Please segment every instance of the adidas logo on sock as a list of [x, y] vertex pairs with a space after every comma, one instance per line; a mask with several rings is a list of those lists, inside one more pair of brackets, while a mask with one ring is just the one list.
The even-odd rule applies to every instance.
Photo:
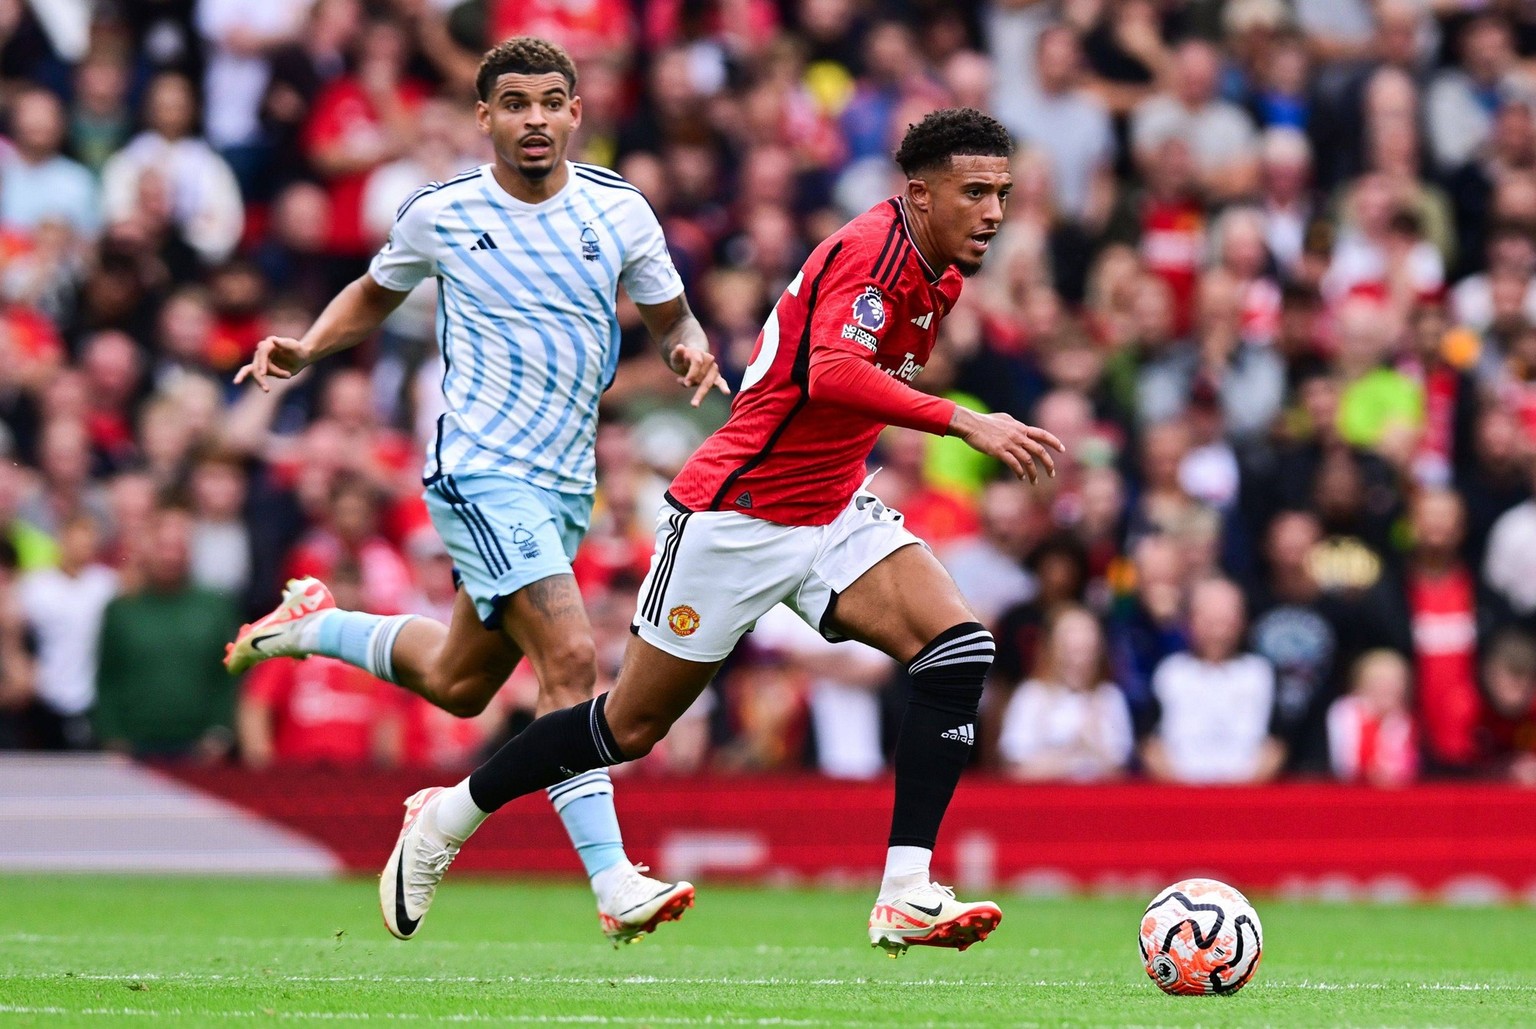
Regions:
[[970, 745], [974, 745], [975, 739], [973, 723], [968, 723], [945, 732], [941, 735], [941, 739], [958, 741]]

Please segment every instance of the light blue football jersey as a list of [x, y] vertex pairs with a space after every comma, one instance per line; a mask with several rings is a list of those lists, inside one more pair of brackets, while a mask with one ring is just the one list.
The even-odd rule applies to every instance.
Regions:
[[389, 239], [370, 264], [371, 277], [388, 289], [406, 292], [431, 275], [440, 282], [436, 328], [444, 367], [443, 390], [447, 405], [426, 458], [424, 478], [486, 470], [510, 471], [534, 485], [567, 493], [591, 494], [595, 489], [595, 442], [599, 397], [612, 381], [618, 358], [617, 288], [621, 284], [637, 304], [657, 304], [677, 297], [684, 291], [654, 212], [638, 189], [607, 169], [567, 162], [569, 181], [559, 193], [533, 206], [503, 191], [488, 164], [415, 191], [400, 207]]

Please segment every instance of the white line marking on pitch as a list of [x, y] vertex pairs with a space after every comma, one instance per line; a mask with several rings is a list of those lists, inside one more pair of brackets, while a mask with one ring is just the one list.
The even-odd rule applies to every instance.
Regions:
[[[507, 1024], [673, 1025], [796, 1026], [840, 1025], [849, 1026], [886, 1027], [889, 1023], [773, 1018], [747, 1018], [723, 1016], [696, 1018], [673, 1016], [647, 1017], [586, 1015], [498, 1015], [474, 1013], [446, 1014], [295, 1011], [267, 1010], [188, 1011], [177, 1009], [117, 1008], [95, 1008], [73, 1009], [61, 1006], [29, 1006], [0, 1004], [0, 1014], [97, 1016], [115, 1018], [132, 1017], [152, 1019], [190, 1017], [202, 1019], [273, 1019], [331, 1021], [418, 1021]], [[937, 1023], [923, 1022], [912, 1025], [930, 1027]]]

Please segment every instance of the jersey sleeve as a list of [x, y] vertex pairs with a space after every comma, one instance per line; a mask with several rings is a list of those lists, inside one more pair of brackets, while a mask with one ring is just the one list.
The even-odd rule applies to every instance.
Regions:
[[858, 267], [862, 260], [857, 253], [847, 256], [844, 270], [830, 269], [823, 293], [811, 309], [809, 376], [810, 397], [891, 425], [911, 428], [937, 435], [946, 434], [956, 406], [952, 401], [922, 393], [886, 374], [875, 365], [875, 357], [883, 337], [896, 317], [893, 298]]
[[431, 222], [431, 205], [418, 196], [412, 196], [402, 207], [385, 243], [370, 262], [369, 273], [380, 286], [400, 292], [409, 292], [425, 279], [436, 274], [435, 248]]
[[620, 272], [620, 281], [632, 300], [638, 304], [658, 304], [674, 299], [684, 292], [683, 282], [672, 261], [662, 228], [653, 210], [642, 197], [635, 196], [622, 213], [627, 225], [623, 262]]

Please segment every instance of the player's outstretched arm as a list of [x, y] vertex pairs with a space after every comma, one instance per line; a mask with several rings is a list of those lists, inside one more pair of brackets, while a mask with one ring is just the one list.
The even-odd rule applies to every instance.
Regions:
[[1042, 469], [1049, 475], [1055, 475], [1055, 466], [1051, 451], [1064, 453], [1065, 449], [1060, 440], [1047, 430], [1022, 423], [1005, 413], [980, 414], [957, 404], [947, 433], [962, 439], [975, 450], [1001, 460], [1019, 477], [1036, 482]]
[[267, 378], [288, 379], [319, 359], [356, 345], [371, 335], [408, 294], [383, 287], [368, 274], [364, 274], [341, 291], [322, 312], [302, 339], [270, 336], [260, 341], [251, 360], [235, 374], [234, 383], [239, 384], [249, 377], [265, 392], [271, 390]]
[[728, 397], [732, 391], [721, 376], [704, 330], [692, 312], [683, 293], [671, 300], [658, 304], [636, 304], [648, 330], [658, 344], [665, 362], [679, 377], [679, 385], [696, 388], [690, 404], [697, 408], [712, 387]]

